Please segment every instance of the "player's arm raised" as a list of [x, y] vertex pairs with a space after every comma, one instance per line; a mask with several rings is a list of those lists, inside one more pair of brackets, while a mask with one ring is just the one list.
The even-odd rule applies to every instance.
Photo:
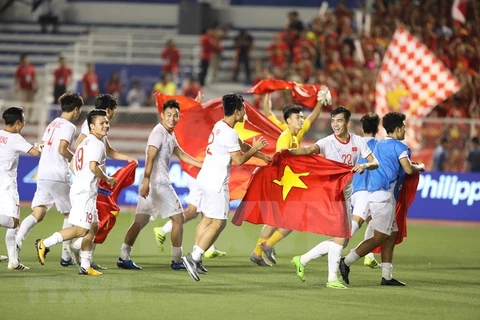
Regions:
[[200, 168], [202, 167], [202, 163], [198, 161], [194, 158], [188, 154], [184, 152], [184, 151], [180, 146], [179, 148], [178, 146], [174, 148], [173, 152], [179, 159], [180, 160], [197, 167]]
[[[243, 153], [240, 151], [233, 152], [231, 153], [232, 161], [237, 165], [241, 165], [248, 161], [253, 155], [263, 148], [268, 145], [268, 142], [262, 137], [261, 137], [257, 140], [253, 139], [253, 146], [248, 151]], [[242, 144], [239, 145], [242, 146]]]
[[140, 196], [144, 197], [145, 198], [148, 196], [149, 192], [150, 182], [150, 178], [153, 168], [153, 163], [156, 156], [157, 156], [158, 150], [155, 146], [149, 145], [147, 151], [145, 162], [144, 176], [142, 186], [140, 190]]
[[89, 168], [94, 175], [100, 179], [104, 181], [109, 185], [114, 187], [117, 181], [116, 178], [110, 177], [103, 171], [98, 162], [94, 161], [90, 161], [89, 164]]
[[114, 148], [111, 145], [107, 137], [106, 142], [106, 151], [107, 157], [112, 158], [110, 159], [129, 161], [133, 161], [137, 163], [138, 165], [138, 160], [134, 158], [128, 156], [119, 152]]
[[320, 91], [318, 92], [317, 97], [317, 103], [312, 111], [309, 115], [306, 120], [307, 120], [312, 124], [317, 119], [321, 112], [323, 106], [331, 105], [332, 103], [332, 99], [331, 94], [327, 86], [322, 86]]
[[316, 144], [306, 147], [302, 147], [290, 149], [287, 149], [294, 155], [303, 155], [318, 154], [320, 153], [320, 149], [318, 145]]
[[[257, 151], [253, 156], [266, 162], [268, 162], [267, 163], [272, 161], [272, 157], [269, 156], [259, 151]], [[252, 147], [247, 143], [239, 139], [239, 142], [242, 152], [248, 152]]]

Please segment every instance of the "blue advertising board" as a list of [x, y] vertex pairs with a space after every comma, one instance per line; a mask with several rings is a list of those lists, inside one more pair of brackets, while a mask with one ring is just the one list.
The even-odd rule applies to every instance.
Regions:
[[[442, 173], [427, 172], [422, 174], [418, 185], [416, 197], [409, 211], [409, 218], [469, 221], [480, 221], [480, 174]], [[18, 181], [20, 201], [30, 202], [33, 198], [36, 188], [36, 178], [38, 158], [22, 155], [18, 169]], [[188, 176], [182, 170], [178, 161], [171, 161], [169, 175], [173, 186], [177, 193], [183, 205], [186, 206], [185, 198], [188, 194]], [[143, 177], [144, 161], [139, 161], [139, 166], [136, 171], [136, 178], [133, 185], [123, 190], [118, 199], [120, 205], [127, 205], [132, 206], [136, 205], [138, 198], [138, 186]], [[107, 160], [107, 174], [112, 174], [126, 163], [122, 161]], [[235, 209], [240, 201], [231, 201], [231, 208]]]

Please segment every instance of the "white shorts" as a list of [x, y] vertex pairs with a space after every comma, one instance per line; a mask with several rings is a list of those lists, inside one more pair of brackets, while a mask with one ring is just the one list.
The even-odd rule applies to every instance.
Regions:
[[5, 216], [12, 217], [19, 219], [20, 218], [19, 201], [19, 196], [18, 192], [16, 188], [10, 188], [8, 189], [0, 190], [0, 214]]
[[37, 187], [32, 203], [31, 207], [32, 209], [38, 206], [46, 206], [48, 211], [54, 204], [59, 212], [64, 214], [69, 213], [72, 208], [69, 195], [70, 191], [70, 184], [66, 182], [55, 181], [47, 180], [37, 180]]
[[196, 207], [198, 207], [198, 185], [196, 179], [187, 174], [187, 179], [188, 183], [189, 193], [185, 199], [186, 202]]
[[[139, 198], [136, 211], [136, 214], [148, 214], [151, 216], [151, 220], [155, 220], [160, 215], [163, 219], [168, 218], [175, 215], [183, 213], [183, 209], [181, 205], [180, 201], [174, 189], [171, 185], [165, 186], [158, 185], [155, 187], [151, 187], [149, 194], [146, 198], [140, 197]], [[141, 188], [141, 184], [139, 187]]]
[[395, 220], [396, 206], [396, 201], [392, 193], [388, 198], [384, 199], [380, 199], [376, 198], [372, 199], [371, 194], [369, 194], [369, 205], [370, 213], [372, 218], [369, 223], [369, 227], [381, 233], [389, 235], [393, 232], [398, 231], [398, 227]]
[[351, 204], [353, 208], [352, 213], [353, 216], [357, 216], [360, 217], [365, 221], [367, 218], [369, 214], [369, 210], [368, 203], [369, 203], [368, 196], [368, 191], [364, 190], [361, 190], [354, 193], [351, 197]]
[[86, 193], [71, 195], [71, 200], [72, 208], [69, 215], [68, 222], [73, 225], [81, 227], [85, 229], [90, 229], [93, 223], [98, 223], [98, 213], [96, 205], [97, 194], [94, 195]]
[[216, 192], [201, 185], [198, 185], [197, 196], [198, 194], [198, 211], [203, 213], [206, 217], [219, 220], [227, 220], [230, 207], [229, 198], [229, 193], [228, 186], [225, 186], [220, 192]]

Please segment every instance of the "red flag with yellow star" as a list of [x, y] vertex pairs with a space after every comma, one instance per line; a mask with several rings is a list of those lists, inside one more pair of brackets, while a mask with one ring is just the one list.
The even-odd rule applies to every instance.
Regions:
[[[188, 98], [181, 96], [168, 96], [160, 93], [156, 93], [157, 107], [160, 113], [164, 102], [170, 99], [176, 99], [180, 104], [180, 119], [174, 130], [178, 143], [182, 149], [193, 157], [200, 161], [204, 160], [209, 136], [216, 122], [223, 119], [224, 115], [221, 97], [213, 99], [201, 104]], [[245, 121], [241, 123], [237, 123], [234, 128], [237, 132], [240, 139], [251, 145], [254, 138], [265, 137], [269, 145], [261, 151], [269, 156], [275, 154], [276, 142], [281, 132], [281, 130], [270, 121], [254, 107], [245, 101], [245, 108], [246, 112]], [[257, 166], [266, 165], [263, 161], [252, 157], [247, 163], [241, 166], [232, 165], [229, 187], [231, 199], [241, 199], [245, 193], [248, 183], [249, 178]], [[183, 162], [181, 162], [182, 169], [193, 177], [197, 176], [199, 169]]]
[[291, 81], [288, 81], [276, 79], [264, 79], [259, 82], [245, 93], [259, 94], [259, 95], [273, 92], [279, 90], [291, 90], [293, 99], [299, 103], [305, 106], [310, 108], [314, 108], [317, 103], [317, 94], [321, 87], [321, 85], [309, 84], [305, 84], [305, 85]]
[[293, 230], [346, 238], [350, 238], [350, 231], [343, 192], [344, 188], [353, 176], [350, 167], [324, 158], [316, 155], [304, 156], [295, 156], [286, 150], [276, 154], [271, 164], [261, 168], [252, 176], [246, 193], [232, 220], [233, 224], [239, 226], [245, 221], [254, 224], [266, 224], [270, 226]]
[[99, 223], [98, 224], [98, 231], [93, 242], [102, 244], [104, 242], [107, 236], [116, 223], [116, 217], [119, 215], [120, 209], [117, 203], [118, 197], [121, 191], [125, 188], [133, 184], [135, 180], [135, 170], [138, 165], [133, 161], [131, 161], [116, 172], [113, 176], [117, 179], [117, 183], [112, 189], [105, 181], [101, 180], [99, 184], [100, 187], [111, 192], [109, 196], [100, 193], [98, 194], [96, 203], [98, 212]]

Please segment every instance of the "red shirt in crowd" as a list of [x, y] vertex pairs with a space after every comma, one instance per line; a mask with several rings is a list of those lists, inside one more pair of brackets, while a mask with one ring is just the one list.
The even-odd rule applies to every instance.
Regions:
[[70, 68], [63, 66], [65, 67], [59, 67], [55, 69], [53, 73], [54, 77], [54, 85], [59, 86], [66, 86], [72, 74], [72, 70]]
[[21, 65], [17, 67], [16, 74], [15, 72], [15, 77], [18, 81], [20, 90], [34, 90], [33, 86], [36, 75], [35, 67], [33, 65], [29, 64], [25, 66]]
[[201, 60], [206, 60], [210, 61], [214, 52], [219, 53], [222, 51], [219, 42], [212, 37], [212, 36], [208, 34], [205, 34], [201, 36]]
[[290, 53], [290, 50], [288, 46], [285, 42], [281, 42], [279, 43], [272, 43], [267, 49], [267, 51], [270, 55], [270, 64], [275, 67], [277, 67], [284, 68], [287, 62], [287, 58]]
[[166, 73], [177, 73], [179, 68], [179, 64], [180, 56], [179, 52], [177, 48], [168, 48], [168, 47], [163, 50], [162, 54], [162, 58], [164, 61], [163, 68], [163, 72]]
[[83, 76], [82, 80], [82, 84], [86, 87], [86, 92], [83, 92], [84, 96], [96, 96], [99, 94], [98, 79], [97, 75], [94, 73], [87, 73]]

